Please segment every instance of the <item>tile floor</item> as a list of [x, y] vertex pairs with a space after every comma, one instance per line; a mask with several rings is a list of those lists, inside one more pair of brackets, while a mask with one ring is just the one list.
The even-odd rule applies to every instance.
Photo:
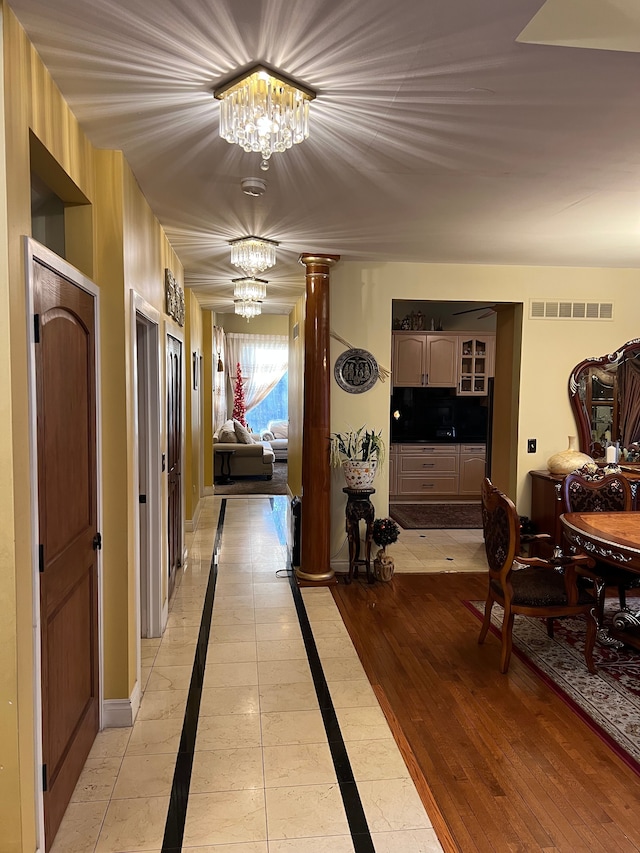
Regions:
[[[278, 538], [274, 513], [286, 512], [286, 498], [251, 498], [227, 499], [182, 850], [198, 853], [352, 853], [353, 845], [285, 567], [287, 550]], [[133, 728], [108, 729], [99, 733], [54, 844], [51, 853], [160, 853], [190, 681], [221, 499], [206, 497], [196, 533], [188, 534], [188, 560], [173, 600], [164, 638], [143, 640], [142, 682], [145, 693]], [[301, 589], [303, 599], [376, 853], [434, 853], [442, 850], [327, 587]], [[393, 548], [397, 571], [476, 571], [481, 532], [475, 531], [405, 531]]]

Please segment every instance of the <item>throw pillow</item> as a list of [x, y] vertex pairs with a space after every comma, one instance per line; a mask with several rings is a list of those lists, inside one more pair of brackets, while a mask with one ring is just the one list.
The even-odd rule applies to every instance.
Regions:
[[288, 439], [288, 422], [284, 421], [280, 422], [276, 422], [271, 424], [271, 431], [276, 439]]
[[265, 441], [271, 441], [275, 439], [274, 435], [271, 431], [267, 430], [262, 433], [262, 440]]
[[253, 437], [249, 431], [238, 421], [234, 419], [233, 424], [235, 432], [236, 438], [239, 443], [248, 444], [253, 444], [254, 442]]
[[218, 432], [218, 443], [238, 443], [238, 439], [232, 425], [230, 429], [225, 423]]

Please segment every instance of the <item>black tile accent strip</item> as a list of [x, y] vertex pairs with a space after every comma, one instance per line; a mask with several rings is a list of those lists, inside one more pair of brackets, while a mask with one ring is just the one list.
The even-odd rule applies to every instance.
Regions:
[[362, 804], [332, 701], [330, 695], [302, 596], [293, 572], [290, 572], [290, 583], [305, 647], [332, 757], [347, 819], [350, 829], [355, 853], [376, 853]]
[[215, 537], [212, 557], [192, 673], [173, 781], [161, 853], [179, 853], [182, 848], [197, 731], [213, 605], [217, 575], [218, 556], [226, 508], [226, 499], [222, 499]]

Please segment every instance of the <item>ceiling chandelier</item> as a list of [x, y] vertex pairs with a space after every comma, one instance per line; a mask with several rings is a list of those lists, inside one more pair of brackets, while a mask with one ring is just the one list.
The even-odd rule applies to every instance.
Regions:
[[234, 279], [231, 281], [234, 285], [234, 298], [246, 301], [262, 301], [266, 296], [266, 286], [268, 282], [264, 280], [251, 277]]
[[263, 65], [257, 65], [214, 90], [214, 96], [221, 101], [219, 133], [222, 138], [239, 145], [247, 152], [258, 152], [263, 156], [262, 169], [268, 169], [268, 160], [274, 152], [282, 152], [307, 138], [309, 134], [308, 120], [309, 102], [315, 98], [315, 93], [299, 83]]
[[235, 314], [239, 315], [247, 319], [247, 323], [251, 319], [261, 314], [262, 304], [260, 301], [235, 299], [234, 302], [235, 310]]
[[231, 241], [231, 263], [245, 272], [248, 276], [252, 277], [276, 264], [276, 252], [277, 242], [252, 236]]

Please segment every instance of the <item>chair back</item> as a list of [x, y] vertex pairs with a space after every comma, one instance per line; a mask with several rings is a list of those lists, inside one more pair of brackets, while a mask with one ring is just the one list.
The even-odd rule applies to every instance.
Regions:
[[586, 480], [581, 475], [573, 473], [567, 475], [562, 486], [563, 503], [565, 512], [601, 512], [628, 511], [632, 509], [632, 495], [630, 485], [627, 479], [619, 474], [611, 474], [595, 480]]
[[514, 560], [520, 549], [520, 520], [515, 505], [507, 496], [493, 485], [489, 479], [484, 478], [481, 489], [483, 529], [485, 548], [490, 575], [494, 578], [502, 578], [511, 571]]

